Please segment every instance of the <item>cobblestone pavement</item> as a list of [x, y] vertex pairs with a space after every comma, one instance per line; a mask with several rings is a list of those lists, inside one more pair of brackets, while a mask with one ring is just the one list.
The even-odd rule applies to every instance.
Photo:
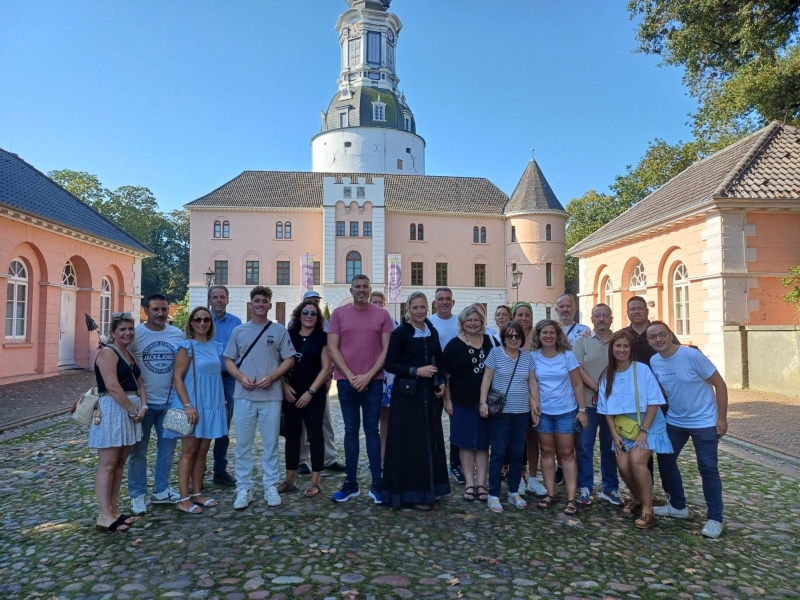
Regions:
[[781, 453], [800, 459], [800, 397], [783, 395], [753, 390], [729, 390], [729, 433], [735, 438], [766, 447]]
[[[94, 533], [93, 475], [97, 457], [86, 446], [86, 435], [65, 416], [53, 425], [0, 444], [0, 598], [84, 598], [88, 599], [199, 598], [230, 600], [305, 598], [309, 599], [472, 598], [499, 599], [560, 598], [795, 598], [800, 588], [800, 506], [797, 479], [725, 452], [721, 455], [726, 507], [726, 532], [720, 540], [707, 540], [698, 535], [704, 519], [703, 499], [691, 446], [681, 458], [692, 517], [684, 521], [660, 520], [654, 530], [638, 532], [620, 510], [602, 503], [583, 509], [576, 519], [562, 515], [563, 487], [556, 505], [547, 513], [532, 507], [521, 512], [507, 505], [505, 515], [491, 515], [483, 502], [466, 503], [458, 494], [444, 498], [431, 514], [375, 506], [365, 495], [340, 505], [328, 498], [344, 478], [341, 474], [323, 474], [324, 496], [309, 500], [296, 493], [284, 496], [284, 505], [270, 509], [259, 492], [254, 503], [244, 511], [232, 511], [232, 490], [208, 485], [221, 504], [198, 518], [182, 514], [170, 506], [150, 506], [148, 514], [138, 519], [129, 533], [109, 535]], [[335, 426], [339, 435], [343, 432], [338, 404], [334, 402]], [[363, 451], [360, 472], [362, 483], [369, 484]]]
[[8, 424], [42, 416], [60, 409], [68, 408], [77, 396], [96, 384], [94, 372], [83, 370], [63, 371], [60, 375], [41, 379], [4, 385], [0, 386], [0, 431]]

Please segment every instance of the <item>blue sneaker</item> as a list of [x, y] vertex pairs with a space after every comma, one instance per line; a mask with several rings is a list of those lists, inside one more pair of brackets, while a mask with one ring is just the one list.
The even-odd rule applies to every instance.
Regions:
[[382, 504], [381, 496], [382, 488], [382, 482], [374, 482], [373, 483], [368, 494], [369, 498], [373, 500], [375, 504]]
[[465, 484], [466, 480], [461, 466], [456, 466], [450, 468], [449, 472], [451, 477], [459, 484]]
[[360, 495], [358, 483], [345, 481], [345, 483], [332, 496], [333, 501], [340, 502], [345, 502], [352, 497], [356, 497]]

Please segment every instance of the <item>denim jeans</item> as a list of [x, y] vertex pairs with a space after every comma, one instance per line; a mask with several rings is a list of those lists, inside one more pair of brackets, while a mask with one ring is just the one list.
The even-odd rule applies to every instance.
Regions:
[[489, 476], [489, 494], [496, 497], [500, 495], [503, 465], [507, 452], [509, 453], [508, 489], [512, 493], [517, 493], [519, 486], [527, 433], [530, 423], [530, 412], [523, 413], [504, 413], [499, 417], [489, 419], [490, 453]]
[[382, 404], [383, 384], [381, 380], [372, 380], [365, 392], [357, 392], [347, 380], [337, 380], [337, 386], [340, 404], [345, 428], [344, 445], [346, 465], [346, 481], [357, 483], [358, 458], [360, 450], [359, 437], [362, 414], [363, 412], [363, 424], [366, 441], [366, 448], [373, 482], [380, 482], [382, 477], [381, 456], [381, 442], [379, 434], [379, 423]]
[[[229, 437], [227, 434], [216, 439], [214, 443], [213, 452], [214, 463], [213, 468], [214, 474], [219, 474], [224, 473], [227, 469], [227, 454], [229, 447]], [[226, 406], [228, 422], [228, 430], [229, 432], [234, 410], [234, 400], [233, 396], [235, 387], [236, 380], [232, 377], [223, 377], [223, 384]]]
[[594, 462], [593, 457], [598, 428], [599, 428], [602, 491], [607, 492], [619, 491], [619, 483], [615, 453], [611, 446], [613, 442], [605, 415], [599, 415], [596, 408], [587, 407], [586, 412], [588, 423], [577, 444], [578, 481], [578, 488], [588, 488], [591, 492], [594, 487]]
[[677, 463], [678, 456], [690, 437], [694, 444], [697, 462], [702, 481], [703, 491], [707, 506], [707, 519], [722, 522], [723, 515], [722, 485], [718, 467], [718, 448], [719, 440], [715, 427], [692, 429], [682, 428], [667, 424], [667, 432], [674, 450], [673, 454], [658, 454], [658, 463], [664, 489], [668, 495], [670, 504], [679, 511], [686, 507], [686, 499], [681, 475]]
[[158, 405], [148, 404], [148, 409], [142, 422], [142, 439], [133, 446], [128, 463], [128, 484], [130, 497], [135, 498], [146, 494], [148, 489], [147, 482], [147, 455], [151, 431], [155, 427], [157, 439], [157, 450], [154, 477], [154, 493], [163, 492], [170, 484], [170, 475], [177, 439], [170, 439], [163, 436], [163, 421], [167, 408], [166, 404]]
[[238, 489], [252, 490], [253, 451], [256, 429], [260, 432], [262, 443], [262, 456], [263, 484], [265, 493], [269, 486], [276, 485], [280, 481], [279, 460], [279, 441], [281, 402], [263, 401], [251, 401], [240, 398], [235, 402], [234, 423], [237, 439], [235, 473]]

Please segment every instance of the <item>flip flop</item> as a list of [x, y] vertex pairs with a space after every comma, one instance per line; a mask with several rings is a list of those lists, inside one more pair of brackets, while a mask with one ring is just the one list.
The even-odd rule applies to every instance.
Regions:
[[[310, 482], [303, 492], [303, 496], [307, 498], [313, 498], [317, 496], [322, 491], [322, 487], [318, 484], [314, 482]], [[317, 491], [313, 493], [309, 493], [312, 489], [316, 489]]]
[[297, 487], [296, 484], [292, 484], [285, 480], [276, 485], [278, 493], [287, 493], [297, 491]]
[[[96, 531], [100, 532], [109, 533], [117, 532], [124, 533], [130, 531], [130, 526], [125, 521], [124, 516], [126, 515], [122, 515], [109, 526], [104, 526], [97, 524], [95, 526]], [[121, 529], [122, 526], [125, 529]]]

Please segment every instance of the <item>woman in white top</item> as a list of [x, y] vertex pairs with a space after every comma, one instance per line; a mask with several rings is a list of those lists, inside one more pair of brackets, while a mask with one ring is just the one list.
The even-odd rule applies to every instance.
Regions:
[[[636, 346], [632, 335], [624, 329], [613, 334], [609, 342], [609, 363], [599, 382], [597, 412], [606, 416], [611, 433], [619, 472], [634, 497], [634, 502], [623, 509], [624, 514], [642, 513], [635, 522], [636, 527], [647, 529], [655, 524], [652, 496], [652, 478], [648, 468], [648, 463], [654, 451], [660, 453], [672, 453], [672, 446], [666, 432], [666, 421], [659, 406], [666, 403], [655, 376], [646, 364], [636, 361]], [[624, 438], [615, 428], [616, 416], [625, 416], [639, 424], [639, 433], [635, 440]]]
[[[586, 413], [584, 390], [578, 361], [571, 350], [567, 337], [558, 322], [547, 319], [538, 322], [534, 329], [534, 349], [532, 353], [536, 364], [537, 377], [540, 388], [542, 413], [540, 421], [536, 427], [541, 455], [542, 470], [547, 493], [538, 506], [542, 509], [548, 509], [555, 501], [555, 457], [557, 451], [567, 491], [567, 503], [563, 513], [572, 517], [578, 513], [578, 505], [576, 501], [577, 479], [577, 462], [575, 457], [576, 435], [586, 427], [588, 420]], [[576, 422], [580, 424], [580, 431], [576, 430]]]

